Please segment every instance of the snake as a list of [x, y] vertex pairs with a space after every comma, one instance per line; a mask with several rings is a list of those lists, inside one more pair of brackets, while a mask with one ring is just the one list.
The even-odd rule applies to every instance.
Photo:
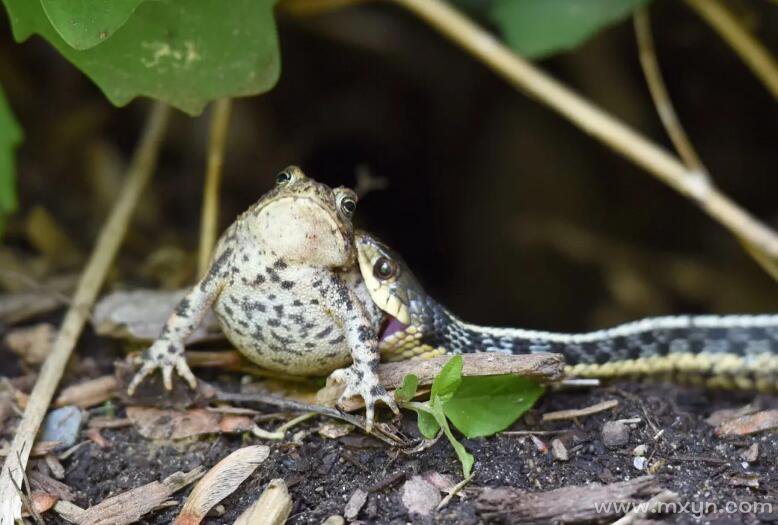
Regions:
[[355, 235], [360, 271], [372, 299], [387, 316], [379, 344], [382, 358], [387, 361], [430, 358], [448, 354], [464, 354], [478, 352], [495, 352], [510, 354], [558, 353], [565, 357], [565, 373], [566, 377], [610, 379], [626, 377], [652, 377], [713, 388], [753, 390], [764, 392], [778, 392], [778, 314], [732, 315], [682, 315], [651, 317], [600, 330], [581, 333], [560, 333], [536, 330], [481, 326], [463, 321], [428, 294], [400, 255], [371, 234], [359, 230]]

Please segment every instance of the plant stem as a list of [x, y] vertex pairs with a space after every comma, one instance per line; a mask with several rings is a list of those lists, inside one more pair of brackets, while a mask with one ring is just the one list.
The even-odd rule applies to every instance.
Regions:
[[687, 135], [678, 117], [668, 93], [658, 62], [651, 30], [650, 18], [648, 8], [642, 7], [634, 12], [634, 24], [639, 53], [640, 63], [651, 95], [658, 114], [676, 150], [685, 164], [690, 170], [707, 175], [707, 171]]
[[0, 525], [10, 525], [21, 516], [21, 502], [16, 487], [21, 479], [35, 438], [66, 365], [112, 262], [125, 235], [129, 222], [143, 189], [154, 170], [159, 149], [169, 117], [169, 108], [161, 103], [155, 103], [149, 116], [140, 142], [128, 171], [125, 182], [117, 201], [101, 231], [75, 291], [72, 303], [65, 316], [50, 353], [42, 366], [0, 475]]
[[712, 217], [726, 227], [729, 231], [772, 259], [778, 259], [778, 236], [768, 227], [757, 220], [713, 185], [705, 177], [687, 169], [678, 158], [582, 97], [571, 89], [516, 54], [490, 34], [442, 0], [390, 0], [411, 11], [485, 64], [515, 87], [552, 108], [579, 127], [695, 202]]
[[212, 110], [205, 182], [201, 218], [201, 225], [198, 261], [198, 275], [203, 276], [207, 270], [216, 240], [218, 225], [219, 191], [220, 186], [224, 154], [231, 109], [231, 99], [223, 98], [214, 103]]
[[778, 65], [770, 53], [759, 41], [746, 31], [738, 20], [723, 4], [720, 0], [686, 0], [687, 4], [715, 30], [734, 50], [771, 93], [778, 100]]

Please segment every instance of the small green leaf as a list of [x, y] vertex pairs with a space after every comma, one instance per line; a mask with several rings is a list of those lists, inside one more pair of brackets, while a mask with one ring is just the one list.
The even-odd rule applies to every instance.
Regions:
[[439, 397], [441, 401], [445, 401], [450, 398], [459, 387], [462, 380], [463, 359], [461, 355], [456, 355], [449, 360], [443, 367], [434, 380], [431, 389], [430, 398]]
[[13, 114], [3, 91], [0, 86], [0, 235], [2, 235], [5, 225], [5, 216], [16, 210], [17, 204], [15, 177], [15, 149], [21, 142], [23, 138], [22, 131]]
[[396, 402], [401, 403], [409, 401], [413, 399], [416, 393], [418, 386], [418, 379], [416, 375], [412, 374], [407, 374], [403, 380], [403, 384], [400, 388], [396, 389], [394, 394]]
[[427, 439], [434, 439], [440, 430], [440, 426], [434, 416], [429, 412], [422, 410], [416, 410], [417, 416], [417, 423], [420, 433]]
[[191, 114], [198, 114], [209, 101], [220, 98], [254, 95], [272, 89], [281, 71], [273, 9], [275, 0], [187, 0], [148, 1], [140, 3], [121, 27], [115, 30], [112, 36], [100, 44], [85, 50], [77, 50], [69, 45], [52, 25], [38, 0], [3, 0], [10, 18], [14, 36], [18, 42], [36, 32], [58, 49], [60, 53], [94, 81], [113, 104], [124, 105], [137, 96], [149, 96], [168, 103]]
[[468, 438], [488, 436], [507, 428], [534, 404], [544, 391], [543, 387], [528, 379], [514, 375], [503, 375], [499, 376], [473, 376], [463, 378], [462, 383], [450, 399], [443, 402], [444, 412], [454, 426]]
[[432, 414], [454, 449], [462, 465], [463, 475], [466, 479], [470, 476], [474, 462], [474, 458], [465, 448], [453, 435], [451, 431], [445, 416], [442, 405], [442, 401], [437, 397], [433, 397], [430, 401], [432, 409]]
[[[575, 47], [600, 30], [627, 17], [638, 7], [645, 4], [651, 0], [493, 0], [481, 3], [481, 8], [486, 10], [486, 17], [499, 28], [507, 44], [518, 53], [528, 58], [540, 58]], [[470, 5], [477, 5], [474, 1]]]
[[105, 41], [128, 20], [137, 6], [145, 0], [40, 0], [44, 11], [53, 27], [66, 43], [73, 48], [81, 50], [87, 49]]

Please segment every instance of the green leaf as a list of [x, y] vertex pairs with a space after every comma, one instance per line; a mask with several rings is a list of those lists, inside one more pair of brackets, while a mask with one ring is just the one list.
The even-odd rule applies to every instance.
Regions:
[[462, 378], [463, 359], [461, 355], [456, 355], [449, 360], [434, 379], [431, 389], [430, 398], [439, 397], [441, 401], [445, 401], [450, 398], [461, 384]]
[[508, 45], [518, 53], [528, 58], [540, 58], [575, 47], [600, 30], [627, 17], [638, 7], [651, 0], [494, 0], [486, 4], [487, 16], [500, 30]]
[[149, 96], [166, 102], [191, 114], [198, 114], [209, 101], [220, 98], [254, 95], [272, 89], [279, 76], [280, 62], [275, 24], [272, 11], [275, 0], [194, 0], [149, 1], [140, 3], [128, 19], [111, 37], [100, 44], [85, 50], [77, 50], [67, 44], [50, 22], [38, 0], [3, 0], [8, 11], [15, 39], [22, 41], [34, 33], [41, 35], [98, 85], [113, 104], [124, 105], [137, 96]]
[[470, 476], [474, 462], [474, 458], [454, 436], [450, 429], [443, 410], [442, 403], [439, 397], [433, 397], [430, 401], [432, 409], [432, 414], [454, 449], [462, 465], [463, 471], [463, 475], [466, 479]]
[[420, 433], [427, 439], [434, 439], [440, 430], [440, 426], [435, 418], [431, 413], [424, 410], [416, 409], [417, 417], [417, 423]]
[[105, 41], [128, 20], [135, 10], [144, 0], [40, 0], [48, 19], [61, 38], [71, 47], [81, 50], [90, 48]]
[[469, 438], [488, 436], [507, 428], [534, 404], [544, 391], [543, 387], [528, 379], [514, 375], [465, 377], [453, 396], [443, 403], [444, 412], [456, 428]]
[[16, 210], [17, 204], [15, 177], [15, 149], [21, 142], [23, 138], [23, 133], [13, 114], [3, 91], [0, 86], [0, 236], [5, 228], [5, 216]]
[[416, 393], [418, 386], [418, 379], [416, 375], [412, 374], [407, 374], [403, 380], [403, 384], [400, 388], [396, 389], [394, 394], [395, 400], [399, 403], [407, 402], [413, 399]]

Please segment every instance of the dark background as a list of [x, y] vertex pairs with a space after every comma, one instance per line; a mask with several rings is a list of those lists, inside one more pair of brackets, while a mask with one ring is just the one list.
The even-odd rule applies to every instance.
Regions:
[[[736, 240], [688, 201], [545, 108], [524, 96], [419, 21], [399, 9], [375, 3], [309, 18], [279, 17], [282, 63], [281, 82], [268, 94], [234, 102], [226, 160], [221, 213], [223, 226], [270, 188], [276, 171], [294, 162], [319, 181], [353, 186], [358, 166], [389, 181], [388, 189], [365, 196], [356, 215], [358, 225], [375, 233], [401, 252], [430, 292], [462, 317], [474, 322], [560, 330], [586, 330], [644, 316], [689, 312], [778, 312], [778, 288], [743, 252]], [[5, 16], [0, 14], [0, 80], [27, 135], [19, 156], [20, 210], [10, 226], [7, 243], [26, 250], [23, 221], [32, 206], [42, 205], [87, 254], [119, 184], [121, 172], [98, 169], [129, 158], [150, 104], [139, 100], [124, 108], [113, 108], [92, 83], [37, 37], [22, 45], [13, 43]], [[712, 30], [680, 2], [658, 0], [651, 10], [658, 57], [679, 115], [718, 186], [761, 219], [778, 227], [778, 108], [768, 92]], [[196, 251], [208, 124], [208, 114], [196, 119], [176, 112], [157, 172], [120, 257], [120, 269], [111, 284], [160, 286], [136, 274], [152, 251], [166, 245]], [[574, 51], [543, 61], [539, 65], [618, 117], [669, 148], [640, 71], [631, 20], [604, 31]], [[765, 0], [732, 3], [770, 50], [778, 50], [778, 9]]]

